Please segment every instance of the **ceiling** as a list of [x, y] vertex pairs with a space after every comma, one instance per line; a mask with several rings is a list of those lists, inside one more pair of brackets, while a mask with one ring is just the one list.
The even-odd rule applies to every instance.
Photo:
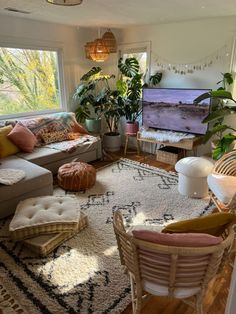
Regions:
[[[236, 16], [236, 5], [235, 0], [155, 0], [84, 0], [81, 5], [69, 7], [58, 6], [49, 4], [44, 0], [0, 0], [0, 14], [16, 17], [22, 17], [36, 20], [53, 22], [70, 25], [90, 27], [95, 26], [105, 26], [123, 28], [128, 26], [163, 23], [174, 22], [203, 18], [213, 17]], [[31, 12], [30, 14], [14, 13], [3, 9], [8, 7]]]

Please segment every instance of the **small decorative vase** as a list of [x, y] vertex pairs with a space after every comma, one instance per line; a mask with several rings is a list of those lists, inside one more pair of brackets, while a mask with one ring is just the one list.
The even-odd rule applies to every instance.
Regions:
[[126, 121], [126, 126], [125, 130], [126, 134], [137, 134], [137, 133], [139, 129], [139, 123], [137, 121], [133, 122], [128, 121], [127, 123]]

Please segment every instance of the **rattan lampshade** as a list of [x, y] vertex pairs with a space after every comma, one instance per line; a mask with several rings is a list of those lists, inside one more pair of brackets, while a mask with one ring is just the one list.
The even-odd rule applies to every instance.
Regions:
[[100, 38], [99, 38], [94, 41], [94, 46], [91, 50], [90, 55], [93, 61], [99, 62], [103, 62], [108, 59], [109, 55], [109, 53], [108, 49], [105, 44], [104, 40]]
[[114, 35], [109, 28], [104, 34], [102, 38], [104, 41], [108, 49], [109, 53], [116, 53], [117, 51], [117, 45], [116, 40]]
[[92, 60], [91, 54], [94, 48], [95, 43], [93, 42], [87, 42], [85, 46], [85, 55], [87, 59]]
[[46, 0], [48, 3], [58, 5], [68, 6], [72, 6], [81, 4], [83, 0]]

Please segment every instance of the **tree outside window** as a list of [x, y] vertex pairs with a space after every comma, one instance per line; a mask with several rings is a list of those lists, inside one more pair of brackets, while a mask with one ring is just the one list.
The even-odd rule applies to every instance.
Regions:
[[0, 50], [0, 115], [8, 115], [12, 114], [33, 112], [49, 110], [55, 110], [61, 108], [58, 62], [58, 53], [55, 51], [7, 48], [2, 47]]

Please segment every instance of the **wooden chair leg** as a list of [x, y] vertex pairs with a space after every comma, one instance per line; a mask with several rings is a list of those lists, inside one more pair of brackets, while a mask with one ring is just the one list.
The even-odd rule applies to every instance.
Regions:
[[202, 304], [197, 304], [196, 310], [196, 314], [204, 314], [203, 309], [203, 308]]
[[142, 292], [138, 290], [138, 292], [133, 278], [131, 274], [130, 275], [131, 290], [132, 304], [132, 308], [133, 314], [141, 314], [142, 306]]
[[139, 156], [141, 154], [140, 143], [138, 139], [136, 139], [137, 143], [137, 150]]
[[203, 304], [202, 306], [203, 302], [204, 295], [202, 291], [198, 296], [197, 294], [196, 301], [196, 314], [204, 314], [203, 309]]
[[125, 143], [124, 154], [126, 157], [128, 144], [129, 137], [130, 136], [126, 135]]

